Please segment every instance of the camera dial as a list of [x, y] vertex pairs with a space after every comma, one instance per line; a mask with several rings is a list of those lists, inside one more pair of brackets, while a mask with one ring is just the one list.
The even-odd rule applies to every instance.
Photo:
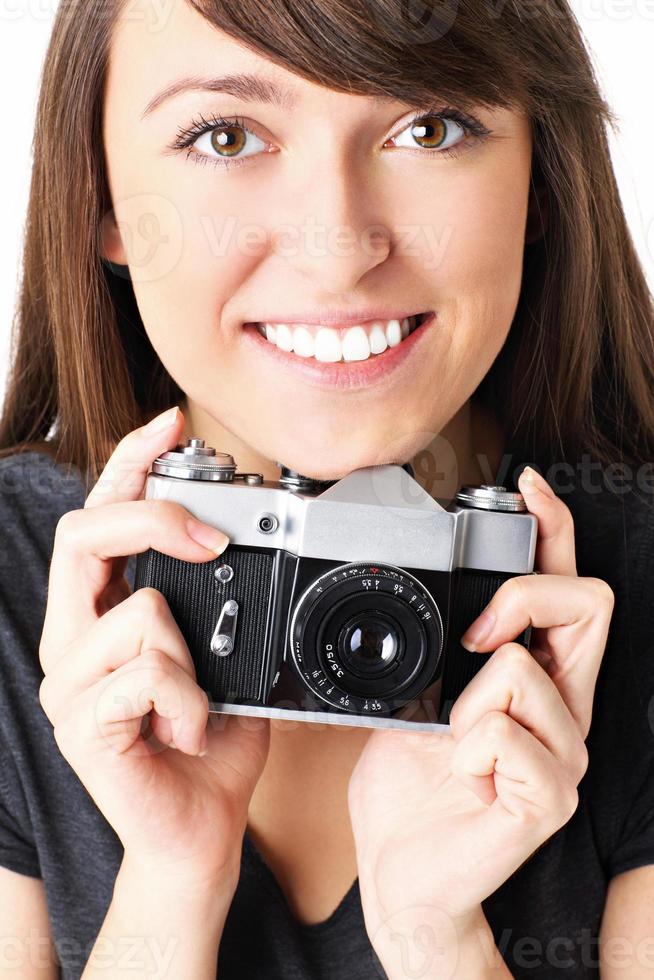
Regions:
[[465, 506], [479, 509], [518, 512], [526, 511], [526, 504], [523, 495], [517, 492], [509, 492], [504, 486], [483, 484], [479, 486], [465, 485], [457, 492], [456, 497], [457, 502]]
[[196, 438], [190, 438], [185, 445], [177, 445], [175, 450], [164, 452], [153, 463], [152, 472], [159, 475], [190, 480], [200, 480], [218, 482], [233, 482], [239, 480], [252, 485], [260, 485], [263, 481], [263, 475], [254, 473], [237, 473], [234, 459], [230, 454], [218, 452], [212, 447], [206, 446], [204, 440]]

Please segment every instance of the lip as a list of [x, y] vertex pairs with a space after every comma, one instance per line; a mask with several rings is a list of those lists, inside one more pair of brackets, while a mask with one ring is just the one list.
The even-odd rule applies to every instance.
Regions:
[[433, 310], [422, 323], [396, 347], [389, 347], [381, 354], [362, 361], [319, 362], [312, 358], [303, 358], [291, 352], [283, 351], [265, 339], [253, 325], [245, 325], [242, 330], [244, 343], [252, 346], [253, 352], [260, 351], [262, 356], [268, 357], [272, 368], [281, 369], [315, 387], [331, 389], [360, 389], [397, 380], [401, 370], [410, 371], [417, 351], [421, 348], [423, 340], [429, 333], [438, 318]]

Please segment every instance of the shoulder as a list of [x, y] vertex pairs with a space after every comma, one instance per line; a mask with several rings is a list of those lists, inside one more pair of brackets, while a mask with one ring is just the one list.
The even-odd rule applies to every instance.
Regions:
[[10, 541], [17, 540], [46, 538], [64, 512], [82, 506], [85, 498], [81, 474], [75, 466], [56, 462], [51, 450], [42, 448], [13, 454], [0, 458], [0, 519], [5, 537]]
[[654, 601], [654, 494], [631, 489], [623, 493], [608, 491], [590, 493], [577, 490], [562, 498], [573, 514], [578, 575], [602, 578], [612, 587], [615, 600], [607, 641], [596, 688], [591, 736], [614, 763], [617, 752], [616, 736], [627, 753], [646, 750], [654, 760], [654, 740], [651, 727], [651, 706], [654, 702], [654, 641], [649, 620]]
[[[620, 492], [603, 481], [600, 486], [580, 486], [557, 494], [571, 510], [574, 521], [576, 554], [578, 575], [601, 578], [610, 585], [616, 598], [594, 693], [592, 720], [587, 739], [589, 766], [580, 788], [582, 801], [577, 821], [589, 820], [594, 842], [608, 878], [639, 863], [654, 862], [654, 710], [654, 642], [649, 622], [649, 610], [654, 604], [654, 584], [651, 573], [654, 562], [654, 493], [634, 483]], [[585, 651], [579, 648], [574, 654], [582, 659]]]
[[49, 452], [29, 450], [0, 458], [0, 525], [3, 531], [3, 547], [0, 553], [0, 590], [18, 587], [21, 579], [48, 562], [57, 523], [64, 512], [82, 507], [85, 497], [80, 471], [73, 466], [57, 463]]
[[81, 507], [85, 499], [82, 480], [78, 470], [55, 462], [48, 452], [25, 451], [0, 458], [0, 526], [2, 530], [2, 547], [0, 551], [0, 644], [3, 648], [10, 647], [14, 655], [20, 645], [25, 644], [33, 648], [37, 641], [44, 612], [49, 565], [57, 522], [64, 512]]
[[578, 573], [602, 578], [610, 584], [618, 596], [627, 599], [632, 607], [644, 599], [643, 589], [653, 588], [645, 577], [654, 557], [654, 487], [648, 492], [633, 484], [619, 492], [605, 486], [585, 489], [578, 485], [567, 493], [558, 494], [571, 511], [575, 528], [575, 542]]
[[[654, 658], [649, 626], [649, 610], [654, 603], [654, 495], [631, 485], [624, 493], [604, 488], [595, 492], [577, 488], [567, 496], [560, 495], [572, 512], [575, 530], [575, 543], [578, 575], [602, 578], [611, 586], [615, 596], [615, 604], [608, 644], [632, 653], [639, 661], [645, 677], [650, 677], [654, 685]], [[626, 657], [623, 653], [622, 669], [627, 667]]]
[[654, 643], [649, 619], [654, 600], [654, 484], [648, 493], [646, 484], [637, 485], [635, 478], [628, 483], [608, 480], [605, 474], [585, 483], [581, 479], [566, 489], [554, 487], [558, 496], [568, 507], [573, 516], [577, 570], [580, 577], [596, 577], [608, 583], [614, 594], [614, 607], [596, 686], [590, 742], [605, 755], [605, 764], [610, 765], [617, 755], [617, 731], [621, 732], [619, 740], [623, 748], [633, 751], [636, 745], [654, 747], [650, 719], [650, 702], [654, 705]]

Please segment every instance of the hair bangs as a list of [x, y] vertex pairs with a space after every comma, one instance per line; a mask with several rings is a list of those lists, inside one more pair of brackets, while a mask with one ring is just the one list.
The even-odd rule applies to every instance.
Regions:
[[335, 90], [402, 101], [410, 105], [428, 105], [436, 98], [465, 108], [477, 105], [489, 107], [527, 106], [528, 92], [522, 59], [516, 56], [513, 17], [505, 16], [491, 32], [486, 4], [464, 0], [332, 0], [315, 4], [315, 0], [297, 0], [292, 5], [278, 0], [188, 0], [191, 6], [218, 29], [256, 53], [310, 81]]

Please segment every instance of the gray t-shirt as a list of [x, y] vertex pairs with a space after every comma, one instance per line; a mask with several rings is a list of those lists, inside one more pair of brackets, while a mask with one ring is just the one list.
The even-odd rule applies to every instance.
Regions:
[[[578, 489], [564, 497], [575, 518], [578, 573], [607, 579], [616, 594], [616, 607], [596, 692], [592, 727], [587, 742], [591, 762], [581, 786], [577, 812], [483, 906], [497, 944], [515, 978], [598, 978], [597, 939], [609, 878], [622, 871], [654, 862], [654, 646], [648, 615], [654, 600], [654, 505], [629, 494], [589, 493]], [[63, 512], [83, 506], [84, 490], [78, 471], [57, 466], [48, 455], [29, 451], [0, 461], [0, 865], [44, 880], [51, 925], [65, 980], [79, 977], [106, 915], [122, 854], [121, 842], [59, 751], [37, 696], [42, 674], [37, 654], [45, 609], [48, 569], [56, 523]], [[238, 887], [225, 925], [218, 961], [220, 979], [373, 980], [386, 976], [366, 935], [357, 880], [327, 920], [310, 926], [296, 921], [272, 872], [246, 832]], [[407, 975], [420, 975], [421, 963], [411, 962]], [[131, 558], [126, 573], [132, 585], [135, 561]]]

